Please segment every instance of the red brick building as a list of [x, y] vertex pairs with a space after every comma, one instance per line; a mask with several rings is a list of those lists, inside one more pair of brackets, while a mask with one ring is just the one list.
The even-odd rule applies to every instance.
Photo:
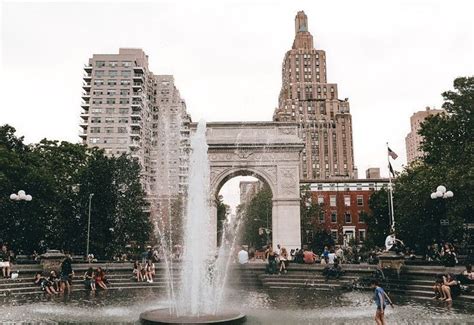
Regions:
[[313, 217], [309, 220], [302, 220], [303, 240], [304, 244], [310, 244], [312, 240], [314, 231], [321, 228], [330, 232], [336, 243], [341, 244], [347, 244], [351, 239], [355, 239], [359, 243], [363, 243], [367, 235], [367, 226], [364, 222], [362, 212], [368, 213], [370, 211], [369, 206], [369, 199], [372, 193], [388, 186], [388, 179], [379, 179], [330, 180], [307, 182], [301, 182], [302, 186], [309, 186], [311, 193], [311, 202], [320, 204], [322, 212], [319, 216]]

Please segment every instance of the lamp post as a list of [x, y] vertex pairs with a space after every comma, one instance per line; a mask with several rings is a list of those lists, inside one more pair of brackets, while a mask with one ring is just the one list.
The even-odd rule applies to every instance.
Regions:
[[88, 260], [89, 252], [89, 248], [90, 232], [91, 214], [91, 206], [92, 198], [94, 195], [94, 193], [90, 193], [89, 197], [89, 201], [88, 218], [87, 236], [86, 259], [87, 258]]
[[[32, 196], [28, 194], [23, 190], [19, 190], [18, 193], [12, 193], [9, 198], [10, 198], [10, 200], [19, 202], [22, 201], [30, 202], [32, 200]], [[19, 220], [21, 220], [22, 211], [21, 206], [18, 206], [18, 212], [20, 217]], [[19, 226], [19, 221], [15, 221], [15, 226]]]
[[[439, 185], [436, 190], [435, 192], [431, 193], [430, 197], [434, 200], [441, 198], [445, 199], [452, 198], [454, 195], [455, 194], [451, 191], [450, 190], [448, 191], [445, 186], [441, 185]], [[443, 226], [448, 226], [449, 224], [449, 220], [447, 219], [440, 219], [440, 225]], [[444, 208], [445, 213], [446, 212], [446, 208]]]
[[26, 201], [28, 202], [32, 200], [32, 196], [28, 194], [23, 190], [21, 190], [17, 192], [19, 193], [13, 193], [10, 195], [10, 199], [14, 201]]

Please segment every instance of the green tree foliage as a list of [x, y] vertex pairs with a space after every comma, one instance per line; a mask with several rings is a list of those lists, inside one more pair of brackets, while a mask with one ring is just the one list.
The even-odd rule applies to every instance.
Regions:
[[377, 247], [381, 247], [385, 244], [385, 239], [390, 229], [390, 223], [389, 202], [388, 191], [385, 189], [381, 189], [381, 190], [372, 194], [369, 200], [369, 204], [370, 212], [362, 215], [362, 218], [364, 218], [368, 228], [367, 238], [366, 245], [370, 247], [379, 246]]
[[[43, 140], [37, 144], [28, 146], [23, 144], [23, 138], [16, 137], [14, 128], [6, 125], [0, 128], [0, 209], [2, 216], [0, 223], [0, 239], [10, 244], [15, 250], [27, 253], [48, 247], [62, 249], [77, 253], [85, 253], [89, 194], [94, 193], [91, 212], [91, 252], [102, 257], [111, 257], [131, 241], [142, 243], [148, 240], [151, 228], [146, 210], [145, 194], [139, 181], [140, 169], [138, 163], [125, 156], [114, 158], [107, 158], [99, 149], [89, 149], [82, 145], [63, 142]], [[9, 195], [22, 189], [33, 196], [33, 201], [10, 201]]]
[[[466, 239], [464, 235], [463, 224], [474, 222], [472, 211], [474, 204], [474, 151], [474, 123], [473, 119], [474, 99], [474, 76], [465, 78], [457, 78], [454, 82], [454, 90], [443, 92], [445, 113], [430, 117], [423, 123], [419, 133], [424, 137], [422, 148], [425, 153], [424, 157], [407, 167], [396, 179], [394, 183], [394, 199], [395, 217], [398, 235], [410, 247], [422, 250], [431, 242], [444, 240], [461, 242]], [[377, 215], [385, 218], [386, 214], [382, 213], [388, 209], [386, 203], [383, 199], [385, 194], [378, 192], [371, 197], [374, 220], [368, 217], [369, 235], [378, 241], [382, 238], [380, 232], [386, 225], [379, 229], [372, 229], [372, 223], [377, 220]], [[430, 194], [435, 191], [438, 185], [443, 185], [454, 192], [454, 197], [449, 199], [431, 199]], [[444, 226], [439, 223], [441, 219], [449, 221], [449, 226]]]
[[[259, 234], [259, 228], [272, 230], [272, 193], [270, 188], [266, 183], [261, 190], [256, 194], [246, 206], [239, 206], [238, 210], [238, 214], [242, 218], [240, 231], [241, 235], [240, 240], [241, 244], [249, 245], [249, 247], [261, 248], [261, 246], [266, 244], [267, 235], [264, 230], [264, 235]], [[270, 241], [271, 239], [271, 234], [268, 234]]]
[[230, 207], [230, 206], [224, 203], [222, 195], [218, 195], [215, 202], [217, 209], [217, 245], [220, 245], [222, 239], [222, 235], [224, 230], [224, 224], [227, 218]]
[[301, 236], [303, 244], [308, 244], [314, 252], [323, 251], [324, 246], [334, 246], [334, 241], [329, 231], [324, 228], [324, 223], [320, 223], [320, 218], [324, 216], [325, 212], [321, 205], [320, 205], [312, 199], [311, 189], [309, 184], [305, 184], [300, 187], [300, 205], [301, 227]]

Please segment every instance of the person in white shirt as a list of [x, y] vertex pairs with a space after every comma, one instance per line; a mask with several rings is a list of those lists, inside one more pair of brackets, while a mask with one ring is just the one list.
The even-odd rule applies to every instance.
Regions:
[[281, 252], [281, 248], [280, 244], [277, 244], [277, 247], [274, 251], [277, 256], [280, 256]]
[[249, 255], [247, 251], [242, 247], [240, 251], [238, 253], [238, 260], [239, 264], [247, 264], [249, 261]]
[[391, 233], [386, 237], [385, 244], [386, 251], [394, 251], [397, 253], [399, 253], [403, 247], [404, 246], [403, 242], [398, 239], [396, 239], [394, 230], [393, 232], [392, 230]]
[[328, 263], [326, 263], [330, 265], [334, 264], [334, 261], [336, 257], [336, 255], [334, 251], [335, 250], [331, 250], [329, 254], [328, 255]]

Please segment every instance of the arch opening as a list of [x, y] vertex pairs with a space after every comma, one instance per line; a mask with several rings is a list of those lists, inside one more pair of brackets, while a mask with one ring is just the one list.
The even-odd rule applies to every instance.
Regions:
[[[239, 224], [235, 245], [241, 246], [245, 246], [251, 254], [257, 250], [260, 250], [272, 242], [272, 226], [273, 192], [269, 183], [265, 177], [254, 171], [243, 169], [229, 171], [220, 177], [214, 188], [213, 195], [215, 202], [215, 214], [217, 237], [217, 246], [221, 245], [224, 232], [226, 228], [224, 224]], [[230, 238], [226, 234], [225, 238]]]

